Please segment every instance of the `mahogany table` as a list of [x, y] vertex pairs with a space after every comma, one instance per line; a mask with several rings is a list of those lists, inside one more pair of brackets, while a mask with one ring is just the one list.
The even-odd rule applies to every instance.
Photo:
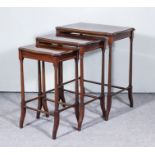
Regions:
[[[48, 115], [52, 115], [54, 116], [54, 120], [52, 136], [53, 139], [56, 139], [57, 131], [59, 126], [60, 114], [63, 111], [73, 107], [75, 108], [75, 114], [77, 118], [79, 114], [78, 111], [79, 104], [78, 101], [78, 53], [77, 49], [73, 48], [63, 47], [59, 47], [51, 46], [50, 48], [38, 47], [34, 46], [36, 45], [30, 45], [28, 46], [20, 47], [19, 50], [20, 68], [21, 84], [21, 108], [20, 125], [19, 123], [20, 128], [23, 128], [23, 124], [25, 119], [26, 113], [26, 109], [29, 109], [35, 111], [44, 113]], [[47, 62], [53, 64], [54, 70], [54, 86], [55, 84], [54, 91], [54, 99], [47, 98], [45, 94], [48, 93], [45, 89], [45, 82], [46, 84], [45, 78], [45, 74], [43, 73], [44, 74], [39, 73], [39, 79], [43, 80], [42, 81], [42, 84], [38, 83], [39, 87], [41, 87], [42, 91], [42, 94], [38, 94], [38, 96], [30, 99], [26, 100], [25, 94], [24, 69], [24, 60], [26, 59], [30, 59], [42, 62], [42, 72], [45, 72], [45, 62]], [[59, 82], [58, 72], [60, 72], [59, 65], [60, 62], [63, 62], [68, 60], [74, 60], [75, 62], [75, 103], [71, 104], [71, 105], [66, 103], [66, 107], [60, 108], [58, 106], [62, 103], [60, 102], [59, 101]], [[54, 103], [54, 110], [53, 112], [49, 112], [47, 106], [44, 100], [49, 101]], [[28, 103], [33, 102], [31, 101], [37, 100], [39, 101], [39, 108], [35, 108], [28, 105]], [[41, 110], [41, 104], [43, 104], [45, 110]], [[40, 101], [39, 100], [42, 100], [42, 102]]]
[[[106, 44], [106, 39], [102, 37], [102, 40], [101, 38], [99, 39], [96, 37], [89, 37], [89, 39], [84, 37], [72, 35], [71, 37], [56, 36], [56, 34], [54, 33], [43, 36], [37, 37], [36, 40], [36, 46], [39, 47], [44, 47], [48, 48], [53, 45], [53, 46], [56, 45], [62, 47], [69, 46], [77, 47], [75, 48], [79, 51], [78, 52], [80, 63], [80, 92], [79, 94], [80, 98], [79, 111], [78, 126], [78, 130], [81, 130], [82, 124], [84, 117], [85, 105], [99, 99], [100, 100], [100, 104], [103, 116], [104, 117], [105, 117], [105, 113], [104, 96], [104, 56]], [[101, 49], [102, 54], [101, 59], [102, 63], [101, 72], [101, 94], [98, 96], [93, 95], [85, 93], [84, 88], [84, 56], [86, 52], [88, 52], [96, 50], [97, 49]], [[62, 84], [63, 84], [63, 75], [62, 77], [63, 70], [63, 66], [61, 62], [60, 70], [59, 79], [61, 79], [61, 81], [59, 81], [59, 86], [61, 86], [59, 90], [59, 100], [62, 100], [62, 102], [65, 102], [64, 94], [64, 90], [65, 91], [72, 93], [72, 91], [65, 89], [64, 88]], [[85, 96], [91, 98], [91, 99], [87, 101], [83, 101]], [[75, 80], [73, 80], [65, 82], [68, 83], [72, 82]]]
[[[103, 37], [107, 37], [108, 39], [109, 50], [108, 67], [108, 84], [106, 84], [104, 85], [108, 87], [107, 97], [106, 112], [105, 120], [108, 120], [112, 102], [112, 96], [113, 96], [122, 92], [126, 90], [128, 91], [128, 95], [130, 103], [130, 107], [133, 107], [133, 103], [132, 88], [133, 88], [132, 83], [132, 66], [133, 48], [133, 44], [134, 28], [117, 26], [105, 25], [99, 24], [87, 23], [79, 22], [81, 23], [76, 23], [68, 25], [55, 27], [57, 28], [56, 29], [57, 35], [63, 36], [78, 35], [86, 37], [89, 36]], [[127, 87], [117, 86], [112, 85], [111, 81], [112, 77], [112, 56], [113, 52], [112, 50], [113, 44], [114, 42], [125, 38], [129, 38], [130, 42], [130, 47], [129, 66], [129, 83]], [[112, 87], [120, 89], [118, 92], [113, 93], [111, 90]], [[89, 81], [88, 80], [85, 82], [97, 83], [95, 84], [100, 84], [99, 82]]]

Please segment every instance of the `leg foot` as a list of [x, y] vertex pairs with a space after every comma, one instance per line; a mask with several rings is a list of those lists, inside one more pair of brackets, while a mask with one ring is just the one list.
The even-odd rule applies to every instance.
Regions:
[[23, 128], [23, 126], [25, 118], [26, 112], [26, 108], [22, 108], [21, 111], [20, 121], [19, 126], [21, 128]]
[[55, 139], [56, 139], [57, 132], [59, 124], [59, 112], [55, 112], [54, 117], [54, 122], [53, 131], [52, 138]]
[[108, 121], [109, 117], [109, 113], [107, 112], [106, 111], [105, 117], [105, 121]]
[[81, 129], [84, 116], [84, 105], [80, 105], [79, 112], [79, 114], [78, 127], [79, 132]]
[[105, 108], [105, 104], [104, 99], [100, 99], [100, 104], [102, 112], [103, 119], [104, 117], [105, 119], [106, 113]]
[[133, 101], [132, 88], [128, 90], [128, 96], [130, 103], [130, 107], [133, 107]]

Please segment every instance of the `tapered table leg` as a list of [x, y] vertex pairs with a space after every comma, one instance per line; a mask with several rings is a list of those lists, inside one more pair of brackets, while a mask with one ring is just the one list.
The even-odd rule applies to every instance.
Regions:
[[101, 93], [100, 104], [102, 112], [103, 118], [105, 118], [106, 113], [105, 106], [105, 102], [104, 87], [104, 82], [105, 70], [104, 72], [105, 64], [105, 46], [106, 48], [105, 44], [102, 49], [102, 61], [101, 65], [102, 63], [101, 70]]
[[81, 130], [81, 128], [84, 116], [84, 62], [83, 61], [84, 57], [84, 53], [80, 53], [80, 97], [79, 112], [79, 117], [78, 126], [78, 130]]
[[133, 54], [133, 38], [134, 32], [131, 32], [130, 41], [130, 50], [129, 65], [129, 84], [128, 95], [130, 103], [130, 107], [133, 107], [133, 98], [132, 93], [133, 95], [132, 88], [132, 66], [133, 62], [132, 64]]
[[[41, 86], [41, 68], [40, 59], [38, 62], [38, 96], [40, 96], [42, 95], [41, 89], [42, 91]], [[38, 100], [38, 110], [40, 110], [41, 110], [42, 106], [42, 99], [39, 97]], [[36, 117], [38, 120], [40, 117], [40, 112], [38, 111]]]
[[[59, 67], [58, 75], [59, 81], [59, 87], [61, 84], [61, 87], [59, 89], [59, 102], [61, 100], [63, 103], [67, 102], [65, 101], [64, 90], [64, 86], [62, 85], [63, 81], [63, 62], [60, 62], [58, 67]], [[64, 104], [63, 106], [65, 106]]]
[[77, 121], [79, 121], [79, 88], [78, 79], [79, 81], [78, 76], [78, 58], [75, 58], [75, 105], [76, 103], [75, 109], [75, 113]]
[[[42, 95], [43, 93], [42, 101], [42, 105], [45, 111], [49, 112], [46, 99], [46, 86], [45, 73], [45, 63], [46, 62], [42, 61]], [[50, 114], [46, 114], [46, 117], [50, 116], [48, 115]]]
[[20, 71], [21, 85], [21, 112], [19, 126], [21, 128], [23, 128], [24, 120], [25, 120], [26, 110], [25, 95], [24, 80], [24, 69], [23, 62], [23, 58], [20, 58]]
[[54, 117], [54, 122], [53, 129], [52, 138], [55, 139], [56, 139], [57, 132], [59, 124], [59, 102], [58, 104], [59, 100], [59, 92], [58, 83], [59, 85], [58, 76], [58, 64], [54, 64], [55, 76], [55, 102]]
[[109, 38], [109, 58], [108, 62], [109, 60], [108, 65], [108, 85], [107, 100], [107, 104], [105, 120], [108, 120], [110, 111], [111, 109], [112, 100], [111, 91], [111, 84], [112, 70], [112, 38]]

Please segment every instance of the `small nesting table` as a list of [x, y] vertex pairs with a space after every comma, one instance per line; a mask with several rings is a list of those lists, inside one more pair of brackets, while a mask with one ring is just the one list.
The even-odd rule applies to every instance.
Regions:
[[[79, 92], [80, 97], [79, 112], [78, 126], [78, 130], [81, 130], [83, 120], [84, 116], [84, 107], [85, 105], [94, 101], [98, 99], [100, 100], [100, 104], [103, 116], [104, 117], [105, 117], [105, 113], [104, 96], [104, 56], [106, 44], [106, 39], [102, 37], [102, 38], [90, 36], [86, 36], [86, 37], [78, 35], [71, 35], [70, 37], [64, 36], [58, 36], [53, 33], [48, 35], [37, 37], [36, 42], [37, 47], [45, 47], [47, 48], [55, 44], [63, 47], [64, 46], [72, 46], [77, 48], [79, 52], [80, 68], [80, 94]], [[97, 49], [101, 49], [102, 55], [101, 59], [102, 63], [101, 78], [101, 94], [98, 96], [87, 94], [85, 93], [84, 86], [84, 56], [86, 52], [89, 52]], [[64, 91], [69, 91], [61, 87], [59, 100], [60, 99], [63, 101], [65, 101], [64, 95]], [[92, 99], [86, 102], [84, 102], [84, 96], [86, 96], [92, 98]], [[63, 78], [61, 73], [60, 76], [59, 74], [61, 80], [59, 84], [63, 83]], [[62, 62], [60, 65], [61, 72], [62, 74]], [[75, 80], [70, 80], [72, 81], [68, 81], [67, 83], [73, 82]]]
[[[133, 46], [134, 28], [117, 26], [106, 25], [89, 23], [85, 23], [81, 22], [82, 23], [76, 23], [68, 25], [55, 27], [57, 28], [56, 29], [57, 35], [64, 36], [78, 35], [86, 37], [88, 35], [90, 35], [96, 37], [107, 37], [108, 39], [109, 50], [108, 69], [108, 84], [106, 84], [104, 85], [108, 87], [107, 97], [106, 112], [106, 114], [105, 119], [108, 120], [112, 102], [112, 96], [113, 96], [122, 92], [126, 90], [128, 91], [128, 95], [130, 103], [130, 107], [133, 107], [133, 103], [132, 88], [133, 88], [132, 83], [132, 64], [133, 50]], [[129, 66], [129, 83], [127, 87], [117, 86], [112, 85], [111, 81], [112, 77], [112, 56], [113, 52], [112, 50], [113, 44], [114, 42], [125, 38], [129, 38], [130, 40], [130, 47]], [[112, 87], [120, 89], [118, 92], [112, 93], [111, 89]], [[99, 85], [101, 84], [93, 81], [86, 81], [92, 83], [99, 84]]]
[[[41, 112], [46, 114], [47, 116], [49, 115], [53, 115], [54, 117], [53, 133], [52, 134], [53, 139], [56, 139], [57, 132], [59, 124], [59, 113], [70, 108], [74, 107], [75, 109], [75, 114], [78, 119], [79, 112], [78, 114], [78, 110], [79, 105], [78, 100], [78, 53], [77, 49], [62, 47], [53, 47], [47, 48], [49, 49], [43, 47], [41, 48], [37, 47], [34, 45], [29, 45], [31, 46], [26, 46], [19, 48], [20, 69], [21, 81], [21, 108], [20, 125], [19, 123], [20, 128], [23, 128], [23, 125], [26, 113], [26, 109], [31, 109], [29, 110], [37, 111], [37, 114]], [[43, 76], [41, 85], [39, 79], [39, 89], [42, 89], [42, 93], [37, 95], [37, 97], [27, 100], [25, 99], [24, 78], [24, 67], [23, 63], [24, 59], [31, 59], [39, 61], [39, 62], [42, 61], [43, 71], [44, 72], [45, 72], [44, 67], [44, 62], [48, 62], [53, 64], [54, 68], [55, 78], [54, 77], [55, 83], [55, 88], [53, 89], [54, 93], [54, 100], [46, 97], [46, 93], [49, 91], [45, 91], [45, 76], [43, 73], [42, 78]], [[75, 60], [75, 103], [68, 105], [66, 102], [64, 107], [60, 109], [58, 105], [62, 103], [60, 102], [59, 101], [59, 86], [60, 88], [59, 81], [58, 72], [60, 72], [59, 65], [60, 62], [70, 60], [72, 59]], [[54, 102], [54, 110], [51, 114], [48, 110], [45, 100], [46, 101]], [[30, 102], [36, 100], [40, 101], [39, 102], [39, 107], [37, 108], [31, 107], [27, 104]], [[45, 110], [41, 110], [41, 106], [43, 106]], [[41, 76], [39, 73], [39, 78], [40, 80]]]

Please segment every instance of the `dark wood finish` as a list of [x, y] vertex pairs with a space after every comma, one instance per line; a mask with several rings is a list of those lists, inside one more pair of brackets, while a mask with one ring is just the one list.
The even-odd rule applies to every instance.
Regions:
[[105, 120], [108, 120], [109, 115], [111, 107], [112, 102], [110, 101], [112, 101], [111, 92], [111, 86], [112, 72], [112, 48], [113, 40], [111, 36], [109, 39], [109, 43], [108, 41], [109, 45], [109, 53], [108, 68], [108, 86], [107, 101], [107, 106]]
[[[45, 99], [46, 99], [46, 92], [45, 94], [46, 90], [46, 85], [45, 72], [45, 63], [46, 62], [42, 61], [42, 95], [43, 93], [42, 101], [42, 105], [44, 109], [44, 110], [48, 112], [48, 110], [47, 103]], [[47, 117], [50, 115], [46, 114], [46, 118]]]
[[[59, 101], [62, 101], [63, 103], [67, 102], [65, 100], [64, 91], [63, 93], [64, 86], [62, 85], [63, 81], [63, 62], [60, 62], [59, 65], [59, 70], [58, 74], [59, 80], [59, 86], [61, 86], [59, 89]], [[64, 105], [63, 104], [63, 106], [64, 106]]]
[[[42, 95], [41, 88], [41, 68], [40, 59], [38, 62], [38, 96], [40, 96]], [[39, 97], [38, 100], [38, 110], [40, 110], [41, 110], [42, 106], [42, 99]], [[38, 120], [40, 117], [40, 112], [38, 111], [36, 117]]]
[[89, 40], [87, 36], [86, 37], [79, 35], [72, 35], [71, 37], [69, 36], [64, 35], [66, 36], [61, 35], [63, 36], [60, 35], [60, 36], [56, 34], [53, 32], [54, 33], [50, 33], [50, 34], [37, 37], [36, 40], [40, 42], [41, 43], [52, 43], [56, 45], [58, 44], [61, 45], [78, 46], [76, 47], [80, 46], [84, 46], [89, 45], [97, 41], [97, 42], [101, 39], [102, 41], [103, 37], [101, 38], [102, 37], [97, 38], [92, 36], [89, 37]]
[[108, 71], [108, 82], [107, 87], [108, 85], [107, 104], [106, 111], [105, 120], [108, 120], [112, 102], [112, 97], [113, 93], [111, 91], [112, 83], [111, 85], [112, 71], [112, 58], [113, 50], [112, 52], [113, 43], [116, 41], [127, 38], [130, 38], [130, 48], [129, 67], [129, 81], [128, 89], [121, 89], [123, 90], [127, 90], [130, 103], [130, 107], [133, 107], [132, 87], [132, 61], [133, 53], [132, 55], [133, 44], [133, 40], [134, 28], [117, 26], [106, 25], [89, 23], [84, 23], [80, 22], [82, 23], [76, 23], [68, 25], [56, 27], [56, 31], [58, 36], [65, 36], [65, 35], [69, 37], [74, 36], [85, 36], [83, 37], [88, 38], [91, 36], [99, 38], [100, 37], [107, 37], [108, 41], [109, 49]]
[[84, 80], [83, 82], [84, 76], [84, 61], [83, 63], [84, 55], [84, 51], [82, 51], [82, 48], [79, 52], [80, 57], [79, 55], [80, 61], [80, 98], [79, 111], [80, 109], [79, 114], [80, 114], [79, 119], [78, 126], [78, 130], [81, 130], [81, 128], [84, 116]]
[[[75, 59], [75, 78], [76, 76], [75, 83], [75, 93], [76, 91], [75, 96], [75, 105], [76, 103], [75, 109], [75, 113], [77, 121], [79, 121], [79, 93], [78, 95], [79, 91], [79, 87], [78, 80], [79, 82], [78, 75], [78, 60], [79, 59]], [[78, 58], [78, 52], [77, 54], [77, 58]]]
[[[70, 108], [74, 107], [76, 110], [76, 118], [78, 119], [79, 114], [78, 107], [78, 53], [77, 49], [73, 48], [61, 47], [60, 46], [56, 47], [44, 48], [37, 47], [34, 45], [29, 45], [31, 46], [27, 46], [19, 48], [20, 69], [21, 83], [21, 108], [20, 125], [19, 123], [20, 128], [23, 128], [23, 125], [26, 113], [26, 109], [29, 109], [37, 112], [37, 118], [40, 118], [40, 113], [45, 113], [48, 118], [49, 114], [54, 116], [54, 121], [52, 137], [54, 139], [56, 139], [57, 132], [59, 125], [59, 113]], [[75, 81], [76, 79], [75, 88], [75, 94], [76, 98], [75, 99], [75, 103], [71, 105], [69, 105], [65, 103], [65, 107], [63, 109], [59, 109], [59, 104], [62, 104], [63, 100], [62, 102], [58, 101], [60, 100], [60, 95], [61, 91], [59, 89], [63, 87], [62, 81], [61, 76], [62, 78], [62, 65], [61, 67], [63, 61], [69, 60], [71, 59], [75, 60]], [[33, 98], [28, 100], [25, 100], [24, 81], [24, 69], [23, 62], [25, 58], [37, 60], [38, 64], [38, 97]], [[55, 89], [54, 87], [55, 93], [55, 99], [50, 101], [54, 102], [55, 106], [54, 112], [49, 112], [47, 105], [47, 101], [51, 100], [47, 99], [46, 94], [48, 91], [46, 91], [46, 87], [45, 82], [46, 84], [45, 77], [45, 62], [48, 62], [53, 63], [54, 67], [55, 77]], [[28, 106], [27, 103], [28, 103], [35, 100], [38, 100], [38, 109]], [[42, 63], [42, 70], [41, 67], [41, 61]], [[44, 110], [41, 110], [43, 106]]]
[[106, 37], [113, 36], [114, 41], [122, 39], [129, 37], [130, 33], [135, 30], [134, 29], [134, 28], [118, 26], [107, 25], [99, 24], [88, 23], [80, 22], [81, 23], [76, 23], [63, 26], [57, 26], [56, 28], [58, 36], [59, 35], [66, 33], [68, 34], [73, 33], [80, 33], [81, 35], [85, 34], [85, 35], [102, 36], [108, 36]]
[[96, 49], [100, 47], [99, 46], [101, 43], [101, 39], [104, 43], [105, 39], [106, 38], [96, 38], [96, 39], [93, 37], [89, 36], [89, 39], [88, 36], [86, 40], [86, 38], [82, 38], [81, 36], [74, 36], [74, 37], [72, 36], [68, 37], [62, 36], [58, 36], [54, 33], [52, 33], [47, 35], [41, 36], [36, 38], [36, 46], [39, 47], [45, 47], [50, 48], [50, 46], [54, 46], [55, 44], [56, 48], [58, 45], [61, 49], [61, 47], [67, 45], [65, 46], [74, 47], [80, 48], [82, 47], [84, 48], [84, 52], [91, 51]]
[[103, 116], [104, 119], [105, 117], [106, 112], [105, 107], [105, 103], [104, 88], [104, 83], [105, 83], [104, 79], [105, 71], [104, 72], [105, 66], [104, 68], [105, 64], [105, 52], [106, 44], [104, 44], [104, 46], [102, 48], [102, 57], [101, 62], [102, 60], [101, 73], [101, 92], [100, 105], [102, 110]]
[[59, 90], [58, 86], [59, 82], [58, 79], [59, 81], [58, 76], [58, 63], [56, 63], [54, 64], [55, 78], [55, 104], [54, 115], [54, 119], [53, 134], [52, 135], [53, 139], [56, 139], [57, 130], [59, 125], [59, 103], [58, 105], [59, 99]]
[[132, 89], [133, 85], [132, 87], [132, 63], [133, 59], [132, 61], [133, 57], [133, 37], [134, 33], [132, 32], [130, 36], [130, 50], [129, 65], [129, 86], [127, 87], [129, 87], [128, 91], [128, 95], [130, 102], [130, 107], [133, 107], [133, 102]]
[[[45, 92], [46, 92], [45, 75], [45, 62], [42, 62], [42, 70], [41, 69], [41, 65], [39, 60], [38, 63], [38, 96], [42, 96], [42, 98], [39, 97], [38, 100], [38, 110], [41, 110], [42, 108], [42, 106], [47, 113], [46, 116], [46, 117], [50, 116], [48, 114], [48, 109], [46, 99], [45, 101], [46, 96]], [[38, 111], [37, 114], [36, 118], [39, 119], [40, 117], [40, 111]], [[42, 71], [42, 75], [41, 72], [41, 70]]]
[[[51, 46], [57, 46], [64, 47], [62, 46], [76, 47], [79, 51], [80, 69], [80, 97], [79, 110], [78, 123], [78, 130], [81, 130], [83, 120], [84, 116], [84, 104], [85, 106], [84, 99], [85, 94], [84, 83], [84, 54], [87, 52], [89, 52], [100, 48], [102, 51], [102, 55], [104, 60], [104, 55], [106, 44], [106, 39], [104, 38], [96, 38], [93, 36], [89, 36], [89, 38], [84, 37], [79, 35], [69, 36], [68, 37], [64, 36], [60, 36], [53, 34], [42, 36], [36, 38], [36, 43], [37, 47], [47, 47], [47, 48]], [[101, 111], [102, 109], [103, 116], [105, 116], [105, 112], [104, 97], [104, 90], [102, 90], [101, 95], [101, 96], [103, 96], [96, 99], [100, 99]], [[101, 80], [101, 87], [104, 88], [104, 75]], [[104, 71], [104, 65], [102, 65], [102, 72], [105, 72]], [[101, 73], [103, 74], [105, 73]], [[62, 88], [61, 90], [63, 90]], [[93, 99], [92, 101], [94, 101]]]
[[26, 106], [25, 99], [25, 95], [24, 91], [25, 93], [24, 80], [24, 69], [23, 62], [23, 58], [21, 54], [19, 54], [20, 62], [20, 71], [21, 85], [21, 112], [20, 121], [20, 125], [19, 123], [20, 128], [23, 128], [24, 118], [25, 120], [26, 111], [25, 104]]

